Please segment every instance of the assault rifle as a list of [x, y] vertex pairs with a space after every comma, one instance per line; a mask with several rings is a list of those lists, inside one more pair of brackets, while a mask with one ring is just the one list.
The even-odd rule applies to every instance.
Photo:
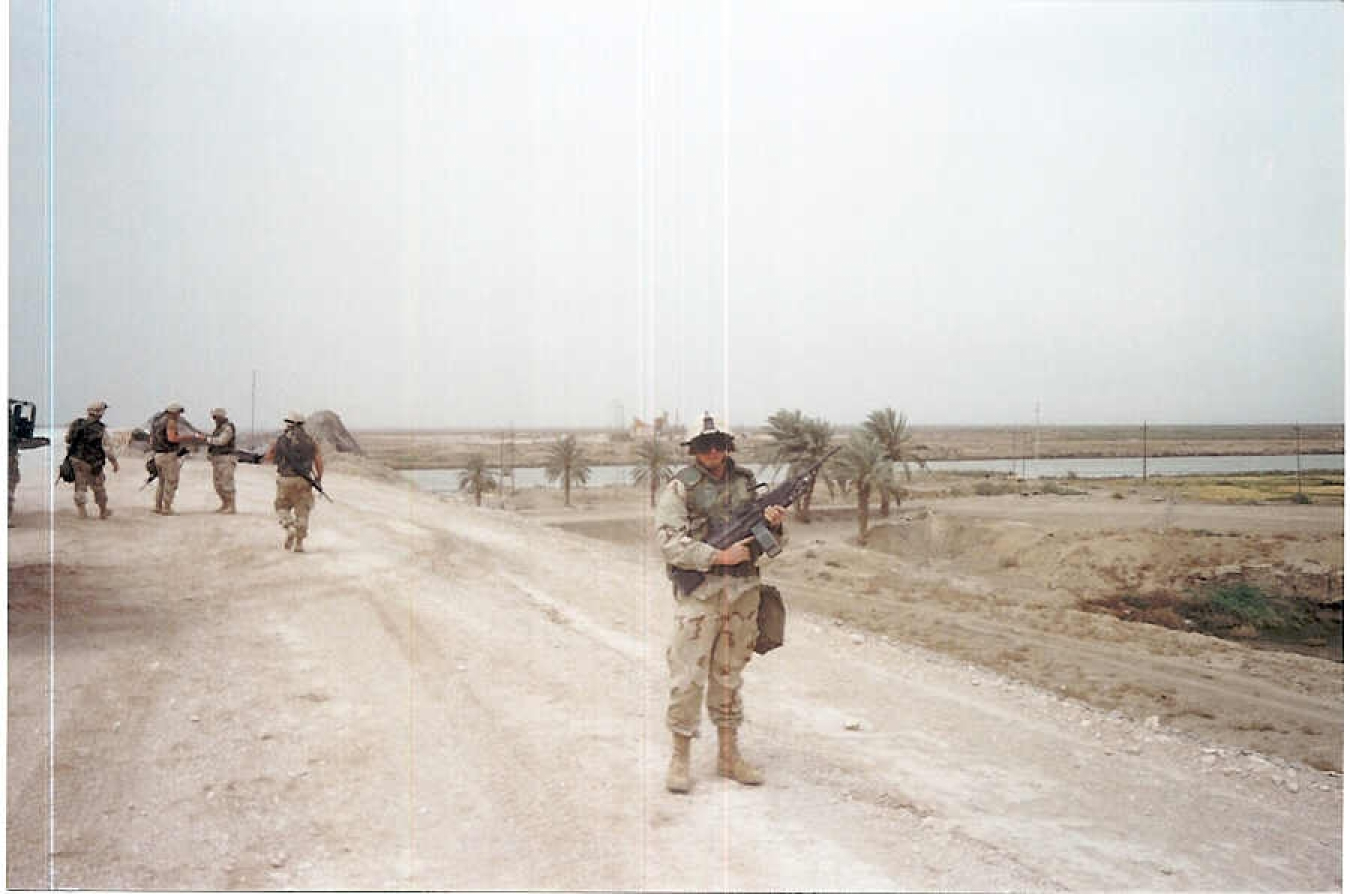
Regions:
[[[138, 490], [143, 490], [159, 477], [159, 471], [154, 459], [154, 453], [147, 458], [145, 465], [148, 475], [147, 479]], [[185, 447], [179, 447], [176, 452], [176, 455], [181, 458], [187, 455], [191, 452], [189, 448]]]
[[[781, 553], [781, 545], [770, 529], [764, 515], [764, 510], [771, 506], [787, 507], [809, 493], [822, 466], [841, 447], [835, 447], [800, 475], [793, 477], [739, 508], [729, 519], [706, 536], [704, 542], [720, 550], [748, 539], [753, 539], [752, 551], [756, 546], [761, 553], [772, 557]], [[670, 566], [669, 575], [683, 595], [688, 595], [702, 583], [707, 573], [695, 570]]]
[[297, 470], [296, 474], [311, 485], [310, 486], [330, 502], [333, 502], [331, 497], [327, 494], [319, 483], [310, 475]]

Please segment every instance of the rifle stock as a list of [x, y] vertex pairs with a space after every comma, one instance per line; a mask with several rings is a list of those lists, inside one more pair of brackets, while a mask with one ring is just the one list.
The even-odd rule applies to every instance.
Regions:
[[[790, 506], [809, 491], [823, 464], [841, 448], [836, 446], [800, 475], [786, 481], [738, 509], [730, 519], [708, 534], [704, 541], [720, 551], [746, 539], [754, 539], [751, 545], [752, 561], [762, 553], [773, 557], [781, 553], [781, 546], [764, 517], [764, 510], [771, 506]], [[683, 595], [688, 595], [702, 583], [708, 572], [668, 566], [668, 575]]]

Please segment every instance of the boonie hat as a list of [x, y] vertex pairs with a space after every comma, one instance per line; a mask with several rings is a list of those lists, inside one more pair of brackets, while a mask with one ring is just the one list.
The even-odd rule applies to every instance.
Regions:
[[701, 422], [690, 428], [686, 440], [680, 442], [682, 446], [692, 446], [695, 441], [706, 437], [719, 436], [725, 438], [730, 444], [735, 442], [733, 433], [719, 426], [710, 412], [705, 411]]
[[228, 412], [223, 408], [217, 407], [210, 410], [210, 415], [213, 417], [226, 417]]
[[165, 407], [165, 412], [180, 412], [184, 410], [184, 406], [180, 403], [176, 401], [172, 401]]
[[95, 401], [90, 403], [87, 407], [87, 412], [102, 412], [106, 410], [108, 406], [104, 401]]
[[302, 414], [297, 411], [289, 411], [283, 418], [285, 422], [297, 424], [304, 424], [305, 418]]

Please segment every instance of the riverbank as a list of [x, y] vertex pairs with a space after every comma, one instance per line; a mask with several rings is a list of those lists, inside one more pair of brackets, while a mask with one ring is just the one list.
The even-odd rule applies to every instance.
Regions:
[[[1213, 426], [1149, 426], [1146, 441], [1142, 427], [1110, 426], [1043, 426], [1036, 428], [996, 426], [913, 426], [913, 439], [920, 455], [932, 460], [1007, 460], [1069, 458], [1231, 456], [1344, 454], [1344, 428], [1340, 425], [1300, 425], [1297, 435], [1292, 425], [1217, 425]], [[629, 431], [592, 429], [558, 430], [362, 430], [353, 432], [367, 456], [395, 469], [461, 468], [476, 453], [491, 467], [512, 466], [530, 467], [546, 465], [548, 446], [562, 434], [574, 434], [591, 465], [621, 465], [635, 462], [635, 442]], [[773, 457], [773, 442], [764, 430], [750, 429], [738, 436], [738, 458], [749, 463], [769, 463]]]

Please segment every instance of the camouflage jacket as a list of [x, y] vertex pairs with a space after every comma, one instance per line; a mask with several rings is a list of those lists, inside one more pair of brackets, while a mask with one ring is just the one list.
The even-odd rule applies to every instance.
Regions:
[[754, 499], [756, 481], [752, 471], [738, 467], [729, 456], [726, 461], [726, 473], [721, 481], [716, 480], [705, 470], [695, 463], [681, 470], [662, 490], [655, 511], [656, 539], [666, 563], [677, 567], [705, 572], [712, 569], [717, 550], [703, 541], [711, 529], [727, 519], [736, 508]]

